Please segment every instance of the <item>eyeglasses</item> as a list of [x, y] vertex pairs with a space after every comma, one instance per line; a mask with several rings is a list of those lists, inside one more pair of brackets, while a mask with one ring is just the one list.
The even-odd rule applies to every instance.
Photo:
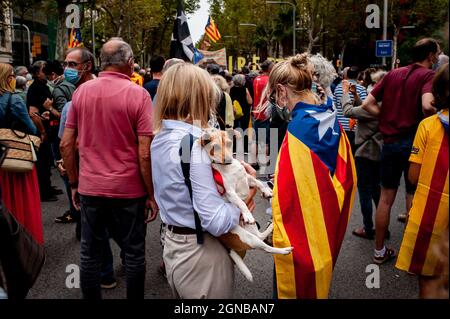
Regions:
[[71, 68], [77, 68], [78, 65], [86, 63], [87, 61], [82, 62], [80, 63], [72, 61], [64, 61], [62, 64], [62, 65], [65, 69], [68, 65]]

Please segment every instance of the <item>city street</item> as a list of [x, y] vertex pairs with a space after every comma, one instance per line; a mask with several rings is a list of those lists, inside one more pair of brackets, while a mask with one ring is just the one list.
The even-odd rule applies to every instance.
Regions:
[[[417, 278], [396, 269], [393, 261], [380, 266], [380, 289], [370, 289], [366, 288], [366, 277], [370, 274], [365, 272], [367, 265], [372, 264], [372, 257], [374, 241], [370, 241], [358, 238], [351, 234], [352, 229], [361, 225], [362, 219], [356, 194], [353, 212], [335, 269], [329, 298], [342, 299], [380, 299], [402, 299], [417, 298], [418, 294]], [[75, 237], [75, 224], [56, 224], [53, 219], [61, 214], [68, 208], [66, 195], [60, 195], [58, 202], [42, 203], [45, 244], [47, 256], [46, 262], [36, 283], [30, 291], [28, 298], [39, 299], [81, 298], [81, 290], [76, 288], [70, 289], [66, 287], [66, 267], [71, 264], [79, 264], [79, 243]], [[240, 299], [270, 299], [273, 295], [273, 257], [260, 251], [251, 251], [246, 254], [245, 261], [254, 276], [254, 283], [247, 282], [236, 269], [234, 297]], [[159, 232], [160, 222], [159, 218], [154, 222], [148, 225], [147, 234], [147, 268], [145, 297], [150, 299], [171, 298], [171, 291], [165, 279], [158, 271], [158, 267], [161, 260], [162, 252], [159, 240]], [[391, 238], [388, 244], [397, 251], [401, 243], [404, 225], [396, 220], [397, 214], [404, 212], [404, 188], [402, 184], [392, 213], [390, 226]], [[110, 290], [103, 290], [103, 297], [109, 299], [120, 299], [125, 298], [126, 281], [124, 272], [120, 264], [119, 250], [116, 244], [111, 241], [115, 259], [115, 267], [118, 286]], [[268, 202], [257, 195], [257, 208], [255, 214], [257, 220], [264, 227], [269, 219], [265, 212], [268, 206]], [[63, 185], [55, 170], [53, 170], [52, 183], [62, 189]]]

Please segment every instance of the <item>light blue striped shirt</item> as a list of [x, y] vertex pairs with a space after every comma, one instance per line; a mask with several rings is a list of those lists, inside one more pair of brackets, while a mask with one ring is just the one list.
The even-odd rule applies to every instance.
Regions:
[[[337, 110], [337, 115], [338, 119], [342, 126], [345, 131], [350, 131], [349, 124], [350, 119], [344, 116], [341, 101], [343, 94], [342, 83], [339, 83], [336, 88], [334, 92], [334, 104]], [[356, 86], [357, 92], [362, 102], [363, 101], [364, 101], [367, 96], [367, 91], [365, 87], [359, 84], [354, 80], [347, 80], [351, 83], [356, 84]], [[349, 95], [353, 103], [354, 98], [352, 94], [350, 92]]]

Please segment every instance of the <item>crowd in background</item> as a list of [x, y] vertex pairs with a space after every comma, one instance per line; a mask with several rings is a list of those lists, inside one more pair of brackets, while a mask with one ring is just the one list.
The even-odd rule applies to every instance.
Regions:
[[[29, 68], [0, 64], [0, 127], [8, 127], [17, 122], [18, 129], [41, 138], [36, 166], [31, 172], [24, 174], [0, 171], [3, 204], [16, 215], [39, 243], [43, 243], [41, 202], [58, 201], [58, 195], [66, 194], [70, 206], [54, 220], [58, 223], [76, 223], [75, 235], [81, 242], [81, 262], [83, 295], [87, 298], [100, 298], [100, 287], [112, 289], [115, 285], [110, 237], [121, 247], [121, 261], [127, 268], [128, 298], [143, 297], [145, 255], [145, 223], [154, 220], [159, 209], [165, 212], [163, 223], [192, 229], [191, 218], [175, 219], [165, 194], [176, 182], [157, 184], [150, 173], [159, 174], [159, 182], [174, 176], [161, 174], [160, 159], [150, 165], [150, 144], [152, 148], [151, 155], [165, 156], [172, 147], [157, 133], [169, 131], [184, 132], [186, 124], [198, 119], [221, 130], [255, 128], [257, 143], [246, 140], [245, 151], [254, 147], [267, 154], [271, 127], [278, 129], [278, 146], [282, 145], [293, 112], [284, 105], [280, 105], [280, 90], [271, 98], [269, 84], [271, 72], [276, 63], [266, 60], [251, 71], [252, 64], [232, 73], [212, 61], [203, 66], [211, 78], [207, 80], [203, 71], [180, 60], [154, 55], [150, 61], [150, 68], [144, 69], [134, 63], [130, 46], [119, 39], [112, 39], [102, 48], [101, 73], [96, 72], [94, 57], [85, 47], [68, 50], [64, 61], [37, 61]], [[402, 175], [406, 181], [405, 213], [397, 217], [408, 224], [397, 267], [426, 279], [439, 275], [436, 256], [415, 256], [414, 241], [420, 228], [431, 243], [438, 244], [448, 227], [448, 217], [441, 216], [443, 207], [437, 209], [439, 225], [423, 225], [422, 217], [424, 208], [418, 208], [427, 198], [419, 198], [417, 194], [435, 186], [424, 174], [424, 169], [432, 175], [437, 165], [447, 161], [447, 171], [443, 170], [444, 178], [438, 190], [444, 198], [440, 205], [448, 207], [448, 156], [433, 163], [426, 162], [427, 151], [438, 131], [448, 143], [448, 65], [438, 43], [431, 39], [424, 39], [413, 48], [414, 64], [388, 72], [381, 67], [360, 70], [357, 66], [349, 66], [337, 72], [331, 62], [319, 54], [308, 56], [308, 67], [312, 67], [310, 92], [331, 99], [339, 121], [348, 138], [355, 158], [363, 226], [352, 231], [355, 236], [366, 239], [376, 239], [373, 261], [381, 265], [397, 255], [394, 250], [384, 245], [384, 240], [390, 236], [388, 228], [390, 212]], [[203, 217], [211, 219], [205, 230], [216, 236], [227, 232], [237, 221], [237, 213], [219, 222], [200, 197], [195, 197], [194, 206]], [[209, 280], [214, 281], [219, 272], [229, 271], [230, 264], [215, 265], [223, 256], [217, 252], [217, 243], [210, 241], [209, 253], [199, 252], [193, 258], [208, 256], [211, 269]], [[176, 297], [198, 296], [191, 288], [200, 282], [196, 276], [180, 284], [181, 279], [172, 277], [168, 280]], [[172, 276], [178, 261], [165, 250], [164, 260], [169, 268], [162, 267], [163, 272]], [[188, 192], [179, 195], [179, 211], [192, 210]], [[217, 194], [205, 202], [226, 211], [232, 211]], [[52, 185], [52, 167], [56, 168], [65, 185], [64, 191]], [[201, 287], [207, 297], [225, 296], [223, 292], [210, 292], [211, 284]], [[172, 241], [169, 248], [173, 254], [185, 249]], [[193, 89], [189, 96], [181, 89], [182, 81]], [[202, 106], [193, 103], [209, 99], [217, 104]], [[121, 91], [121, 98], [108, 96], [107, 90]], [[425, 265], [418, 268], [410, 267], [416, 257]], [[207, 108], [203, 115], [191, 114], [202, 107]], [[214, 96], [212, 82], [220, 93], [216, 100]], [[204, 187], [194, 190], [195, 195], [207, 191]], [[137, 145], [127, 145], [134, 138], [138, 137]], [[250, 163], [257, 171], [262, 163]], [[177, 99], [181, 96], [186, 99], [186, 106]], [[115, 145], [124, 145], [122, 150], [114, 149]], [[114, 211], [111, 216], [105, 217], [106, 211]], [[151, 145], [151, 138], [155, 133], [157, 138]], [[111, 134], [110, 125], [118, 128]], [[193, 167], [201, 172], [205, 167]], [[186, 116], [185, 122], [181, 121], [181, 115]], [[129, 86], [130, 80], [138, 86]], [[145, 209], [149, 215], [144, 219]], [[406, 84], [406, 89], [397, 89]], [[376, 210], [374, 222], [373, 206]]]

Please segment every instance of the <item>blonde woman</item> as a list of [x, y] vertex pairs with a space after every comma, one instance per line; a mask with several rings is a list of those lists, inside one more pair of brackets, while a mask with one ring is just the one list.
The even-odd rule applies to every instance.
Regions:
[[[43, 244], [43, 236], [42, 215], [40, 201], [40, 195], [36, 170], [35, 166], [32, 171], [25, 173], [18, 173], [0, 170], [0, 181], [3, 204], [29, 232], [37, 243]], [[19, 95], [13, 93], [16, 87], [16, 77], [12, 67], [8, 64], [0, 63], [0, 128], [13, 128], [29, 134], [35, 135], [37, 131], [35, 126], [31, 120], [27, 110], [25, 103]]]
[[297, 55], [275, 65], [270, 74], [269, 81], [269, 100], [280, 108], [286, 108], [292, 116], [279, 153], [274, 183], [274, 194], [272, 204], [274, 226], [273, 243], [274, 247], [294, 246], [293, 254], [288, 256], [275, 255], [277, 294], [279, 298], [327, 298], [332, 276], [332, 272], [344, 237], [347, 224], [352, 207], [356, 183], [355, 169], [349, 142], [337, 119], [332, 99], [318, 86], [320, 98], [311, 89], [313, 80], [312, 67], [307, 54]]
[[[234, 278], [234, 267], [228, 255], [227, 251], [215, 237], [224, 234], [237, 225], [240, 214], [239, 210], [231, 204], [226, 202], [218, 193], [213, 177], [210, 158], [197, 142], [193, 142], [190, 165], [189, 178], [191, 185], [192, 197], [185, 181], [179, 155], [182, 140], [190, 134], [195, 138], [199, 138], [203, 128], [207, 128], [212, 106], [217, 105], [220, 97], [220, 91], [207, 72], [193, 65], [182, 62], [171, 67], [163, 75], [158, 88], [158, 96], [154, 109], [154, 128], [156, 135], [151, 145], [153, 181], [155, 198], [160, 210], [161, 220], [167, 225], [163, 255], [168, 280], [175, 298], [231, 298]], [[250, 209], [254, 209], [253, 194], [246, 201]], [[203, 243], [199, 240], [196, 235], [203, 236]], [[246, 165], [247, 170], [251, 172], [252, 168]]]

